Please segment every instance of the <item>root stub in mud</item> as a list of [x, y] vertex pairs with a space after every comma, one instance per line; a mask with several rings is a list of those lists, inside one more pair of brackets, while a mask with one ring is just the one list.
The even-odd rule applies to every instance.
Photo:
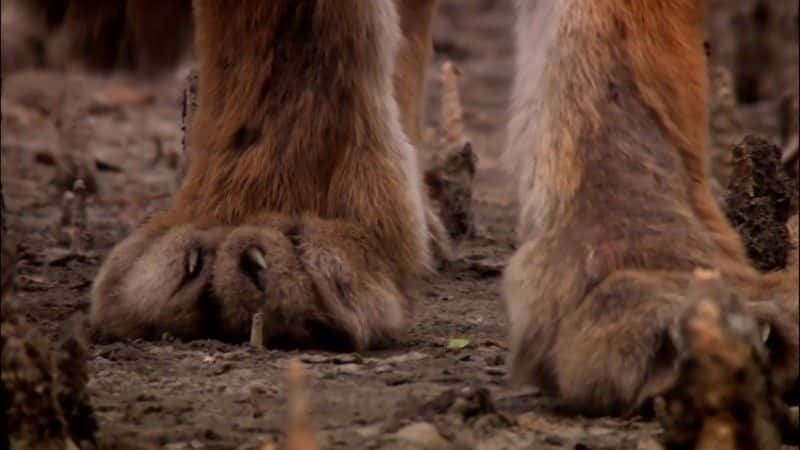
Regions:
[[443, 223], [453, 239], [460, 239], [470, 236], [474, 231], [474, 222], [472, 210], [472, 188], [476, 167], [476, 158], [470, 142], [465, 142], [461, 147], [450, 150], [442, 160], [426, 171], [424, 179], [431, 197], [439, 206], [438, 210]]
[[32, 325], [16, 314], [8, 304], [4, 301], [2, 331], [3, 348], [2, 357], [2, 380], [6, 432], [12, 448], [50, 449], [93, 448], [95, 443], [96, 422], [86, 386], [88, 381], [87, 361], [88, 343], [85, 321], [76, 316], [66, 323], [61, 338], [55, 347]]
[[748, 135], [733, 151], [733, 170], [729, 184], [729, 191], [725, 206], [727, 217], [742, 235], [748, 254], [753, 264], [761, 271], [770, 271], [780, 269], [786, 266], [787, 258], [787, 230], [785, 225], [792, 212], [797, 210], [797, 187], [781, 168], [781, 150], [764, 139]]
[[451, 61], [442, 64], [441, 75], [442, 94], [440, 107], [441, 135], [440, 149], [436, 152], [430, 166], [424, 173], [424, 179], [428, 194], [437, 206], [439, 216], [450, 237], [457, 241], [472, 236], [475, 230], [474, 218], [472, 209], [473, 185], [477, 167], [477, 156], [465, 131], [463, 111], [458, 83], [459, 71]]

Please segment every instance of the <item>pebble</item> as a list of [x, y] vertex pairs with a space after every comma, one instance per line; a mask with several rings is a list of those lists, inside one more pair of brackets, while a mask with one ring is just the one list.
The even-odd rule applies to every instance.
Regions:
[[390, 440], [402, 444], [406, 444], [410, 448], [416, 448], [430, 450], [434, 450], [445, 449], [449, 447], [448, 441], [443, 438], [434, 425], [426, 422], [417, 422], [406, 426], [391, 435], [388, 436]]
[[312, 364], [327, 363], [332, 359], [326, 355], [312, 354], [306, 354], [301, 356], [300, 355], [300, 359], [303, 363]]
[[499, 354], [494, 355], [488, 356], [484, 358], [485, 363], [489, 366], [501, 366], [505, 363], [503, 355]]
[[388, 376], [384, 381], [386, 385], [391, 386], [395, 386], [399, 385], [406, 384], [412, 381], [412, 375], [405, 373], [399, 373]]
[[349, 374], [357, 374], [363, 372], [363, 366], [357, 364], [351, 363], [349, 364], [342, 364], [336, 367], [336, 373]]
[[428, 354], [413, 351], [408, 353], [400, 355], [390, 357], [382, 360], [376, 358], [376, 361], [385, 364], [399, 364], [409, 362], [419, 361], [428, 358]]
[[347, 365], [350, 364], [363, 364], [363, 358], [357, 354], [340, 354], [342, 355], [337, 355], [331, 358], [330, 361], [335, 364]]
[[484, 372], [492, 376], [504, 376], [506, 372], [504, 368], [495, 366], [496, 367], [486, 367], [484, 368]]

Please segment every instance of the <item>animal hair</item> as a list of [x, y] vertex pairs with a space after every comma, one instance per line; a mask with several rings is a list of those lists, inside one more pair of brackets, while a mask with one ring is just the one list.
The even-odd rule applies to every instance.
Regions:
[[615, 1], [611, 0], [517, 1], [517, 71], [512, 94], [512, 118], [509, 125], [506, 159], [518, 169], [520, 210], [518, 229], [520, 247], [508, 263], [502, 284], [510, 321], [512, 374], [519, 381], [536, 383], [558, 396], [567, 408], [586, 414], [619, 414], [635, 411], [669, 384], [678, 348], [669, 336], [687, 302], [685, 293], [695, 268], [718, 268], [726, 281], [749, 294], [751, 313], [774, 327], [789, 358], [778, 363], [790, 379], [797, 379], [797, 326], [758, 309], [782, 311], [787, 319], [798, 316], [797, 293], [787, 290], [786, 274], [760, 276], [748, 265], [739, 236], [727, 222], [712, 197], [709, 180], [708, 91], [703, 29], [706, 2], [691, 0]]
[[[234, 5], [211, 0], [194, 1], [195, 45], [198, 63], [197, 111], [192, 115], [189, 166], [172, 208], [157, 216], [112, 252], [95, 285], [93, 296], [94, 323], [137, 323], [143, 303], [166, 302], [165, 290], [182, 298], [168, 301], [187, 310], [185, 325], [168, 321], [172, 333], [209, 334], [228, 339], [243, 339], [253, 313], [266, 309], [265, 339], [307, 345], [323, 345], [327, 341], [344, 341], [346, 347], [365, 348], [388, 342], [402, 334], [410, 311], [412, 284], [431, 267], [431, 241], [437, 239], [437, 221], [423, 195], [414, 143], [418, 143], [425, 67], [432, 51], [430, 29], [434, 0], [399, 0], [395, 2], [365, 2], [358, 0], [243, 0]], [[182, 272], [197, 278], [185, 297], [175, 285]], [[140, 288], [138, 297], [115, 287], [131, 282]], [[151, 329], [168, 318], [147, 317]], [[111, 334], [130, 334], [133, 329], [110, 329]], [[173, 264], [169, 270], [158, 270], [167, 260]], [[174, 260], [186, 253], [186, 265]], [[149, 270], [136, 262], [147, 259]]]

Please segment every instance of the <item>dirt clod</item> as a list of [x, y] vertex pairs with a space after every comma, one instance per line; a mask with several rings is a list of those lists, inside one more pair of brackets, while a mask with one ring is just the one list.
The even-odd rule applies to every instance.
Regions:
[[54, 154], [54, 159], [57, 171], [54, 182], [64, 190], [73, 189], [78, 180], [82, 180], [86, 192], [92, 194], [98, 191], [97, 172], [94, 155], [92, 155], [88, 143], [91, 142], [90, 131], [85, 122], [84, 111], [78, 110], [57, 118], [53, 121], [56, 132], [59, 137], [57, 150]]
[[56, 344], [53, 359], [54, 380], [58, 386], [57, 397], [69, 436], [77, 443], [86, 442], [94, 444], [97, 424], [91, 404], [87, 387], [89, 376], [87, 363], [89, 355], [89, 326], [87, 318], [83, 315], [77, 314], [66, 322], [61, 333], [62, 335]]
[[787, 230], [785, 225], [792, 211], [796, 211], [798, 193], [795, 185], [781, 168], [781, 150], [764, 139], [748, 135], [733, 151], [733, 169], [729, 183], [725, 209], [728, 218], [743, 237], [748, 256], [758, 269], [765, 272], [780, 269], [786, 266], [787, 258]]
[[469, 141], [458, 148], [450, 149], [444, 158], [436, 162], [426, 171], [424, 179], [431, 197], [438, 203], [440, 216], [451, 237], [455, 239], [460, 239], [471, 235], [474, 231], [474, 221], [472, 209], [472, 185], [476, 170], [477, 158]]
[[449, 448], [449, 444], [441, 435], [433, 424], [425, 422], [416, 422], [406, 426], [389, 436], [387, 440], [391, 443], [391, 448], [404, 449], [412, 449], [441, 450]]
[[3, 339], [2, 370], [3, 387], [8, 391], [7, 430], [12, 448], [63, 449], [68, 447], [68, 442], [81, 443], [83, 449], [94, 444], [97, 425], [95, 421], [86, 386], [88, 375], [86, 368], [87, 346], [85, 335], [76, 334], [77, 326], [69, 330], [54, 349], [49, 342], [36, 328], [14, 311], [5, 301], [3, 311], [2, 335]]

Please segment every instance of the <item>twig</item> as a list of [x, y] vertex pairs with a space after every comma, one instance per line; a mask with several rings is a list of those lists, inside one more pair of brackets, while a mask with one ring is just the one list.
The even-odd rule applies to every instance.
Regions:
[[259, 350], [264, 350], [263, 327], [263, 312], [259, 312], [253, 315], [251, 326], [250, 343], [251, 346]]
[[88, 219], [87, 214], [86, 199], [88, 195], [84, 181], [80, 178], [75, 181], [73, 188], [74, 198], [70, 215], [71, 223], [69, 224], [68, 233], [70, 237], [70, 250], [77, 254], [87, 254], [91, 249], [92, 241], [92, 237], [87, 228]]
[[90, 131], [81, 121], [83, 121], [82, 110], [71, 114], [63, 113], [61, 117], [55, 117], [52, 122], [58, 138], [58, 148], [52, 153], [56, 166], [56, 183], [66, 189], [71, 189], [77, 179], [82, 179], [86, 190], [90, 193], [97, 193], [98, 187], [96, 175], [95, 159], [90, 150], [89, 144], [91, 140]]

